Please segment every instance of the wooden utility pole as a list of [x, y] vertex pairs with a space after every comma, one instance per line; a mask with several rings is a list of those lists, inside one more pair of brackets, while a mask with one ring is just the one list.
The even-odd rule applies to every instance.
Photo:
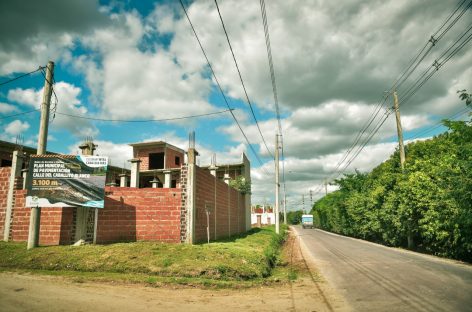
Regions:
[[[46, 154], [49, 119], [50, 104], [51, 100], [54, 67], [54, 63], [51, 61], [49, 61], [46, 70], [46, 76], [43, 93], [43, 98], [41, 106], [41, 115], [38, 140], [37, 155], [41, 155]], [[41, 214], [41, 207], [33, 207], [31, 209], [27, 250], [38, 246], [39, 244], [40, 216]]]
[[403, 172], [403, 168], [404, 170], [405, 155], [403, 139], [403, 135], [401, 122], [400, 115], [398, 99], [396, 90], [393, 92], [394, 104], [394, 108], [396, 119], [397, 131], [399, 144], [400, 162], [401, 168]]
[[279, 214], [279, 192], [280, 188], [279, 177], [279, 141], [278, 134], [276, 134], [275, 137], [275, 184], [276, 188], [275, 193], [275, 221], [276, 233], [278, 234], [280, 233]]

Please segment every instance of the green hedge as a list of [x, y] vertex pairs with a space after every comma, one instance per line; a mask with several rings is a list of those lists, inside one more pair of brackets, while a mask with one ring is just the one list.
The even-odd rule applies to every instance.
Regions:
[[400, 170], [398, 150], [389, 159], [368, 173], [349, 174], [334, 182], [339, 186], [339, 190], [329, 194], [315, 203], [312, 212], [315, 217], [315, 225], [327, 230], [392, 246], [408, 247], [428, 253], [472, 262], [472, 125], [469, 117], [469, 121], [443, 121], [450, 131], [428, 140], [411, 143], [406, 146], [406, 160], [404, 172]]

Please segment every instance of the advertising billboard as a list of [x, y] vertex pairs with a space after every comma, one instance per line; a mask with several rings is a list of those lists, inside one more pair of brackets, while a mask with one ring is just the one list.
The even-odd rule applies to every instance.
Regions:
[[105, 186], [108, 161], [107, 157], [100, 156], [68, 155], [31, 155], [26, 188], [27, 188], [26, 207], [83, 207], [104, 208], [104, 190]]

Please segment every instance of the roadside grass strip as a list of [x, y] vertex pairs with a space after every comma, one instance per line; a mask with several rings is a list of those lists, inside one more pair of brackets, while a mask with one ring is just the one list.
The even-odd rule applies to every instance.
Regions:
[[90, 279], [108, 281], [135, 282], [160, 285], [169, 283], [174, 284], [190, 285], [194, 284], [217, 287], [233, 287], [237, 284], [248, 285], [281, 280], [278, 276], [271, 279], [274, 268], [278, 261], [281, 246], [286, 236], [285, 227], [278, 236], [272, 227], [260, 229], [253, 229], [247, 233], [207, 244], [199, 244], [195, 245], [152, 242], [138, 242], [118, 243], [106, 245], [86, 245], [78, 247], [70, 246], [44, 246], [30, 250], [26, 250], [26, 243], [0, 242], [0, 271], [9, 271], [32, 272], [43, 274], [67, 276], [72, 277], [77, 281]]

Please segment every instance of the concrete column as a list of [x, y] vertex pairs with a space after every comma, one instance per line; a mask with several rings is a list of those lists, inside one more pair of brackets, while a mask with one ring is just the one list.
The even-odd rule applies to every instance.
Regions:
[[230, 178], [229, 174], [225, 173], [224, 178], [224, 182], [229, 185], [230, 179]]
[[210, 172], [215, 178], [216, 176], [216, 174], [218, 167], [212, 165], [212, 166], [209, 167]]
[[135, 158], [130, 160], [131, 164], [131, 174], [130, 187], [139, 188], [139, 167], [141, 160]]
[[[245, 215], [246, 231], [249, 231], [251, 228], [251, 195], [252, 194], [248, 193], [244, 195], [244, 199], [246, 212]], [[248, 159], [244, 153], [242, 153], [242, 161], [244, 165], [244, 167], [243, 174], [247, 182], [251, 183], [251, 179], [250, 168], [251, 167], [250, 163]]]
[[155, 178], [151, 181], [152, 185], [152, 188], [156, 188], [158, 187], [158, 183], [161, 182], [156, 178]]
[[187, 184], [187, 237], [186, 242], [192, 244], [195, 242], [195, 232], [196, 198], [196, 156], [198, 155], [197, 151], [193, 148], [189, 148], [187, 155], [188, 155], [188, 161]]
[[21, 175], [23, 179], [23, 184], [22, 188], [25, 189], [26, 189], [26, 183], [28, 171], [28, 169], [22, 169], [21, 171]]
[[125, 173], [119, 175], [120, 179], [120, 187], [127, 187], [128, 181], [128, 175]]
[[86, 240], [87, 221], [88, 211], [88, 210], [92, 208], [82, 207], [76, 207], [76, 227], [74, 243], [76, 243], [80, 240]]
[[167, 171], [164, 171], [165, 177], [164, 188], [171, 188], [172, 174], [173, 173], [169, 170], [165, 170]]
[[[76, 218], [75, 231], [74, 244], [81, 240], [85, 241], [87, 237], [87, 225], [89, 209], [93, 209], [86, 207], [76, 207]], [[88, 138], [83, 144], [79, 146], [82, 155], [93, 156], [95, 150], [97, 146], [93, 143], [91, 138]], [[94, 221], [94, 236], [95, 238], [96, 230], [95, 226], [98, 221], [96, 218]], [[107, 185], [110, 186], [117, 186], [113, 181]]]
[[94, 144], [90, 139], [88, 140], [79, 146], [79, 147], [81, 150], [81, 154], [84, 155], [93, 155], [95, 150], [98, 145]]
[[94, 231], [93, 240], [93, 244], [96, 244], [97, 240], [97, 236], [98, 220], [98, 210], [99, 209], [95, 208], [94, 215]]
[[11, 220], [14, 203], [14, 199], [15, 179], [20, 176], [23, 160], [23, 156], [18, 153], [18, 151], [14, 151], [12, 157], [12, 163], [10, 176], [7, 195], [7, 204], [5, 217], [4, 228], [4, 241], [9, 241], [9, 237], [11, 224]]

